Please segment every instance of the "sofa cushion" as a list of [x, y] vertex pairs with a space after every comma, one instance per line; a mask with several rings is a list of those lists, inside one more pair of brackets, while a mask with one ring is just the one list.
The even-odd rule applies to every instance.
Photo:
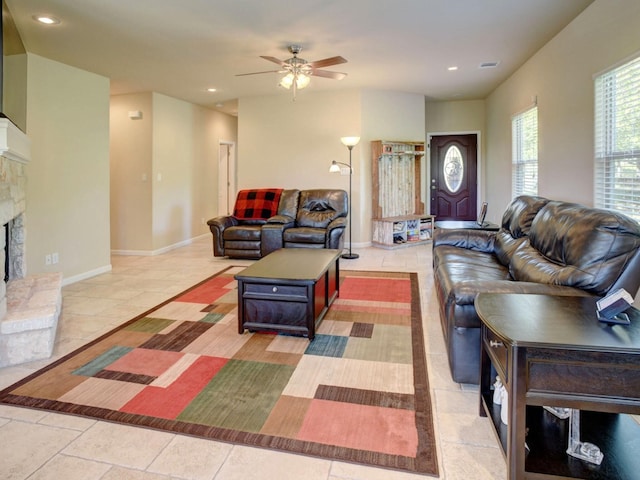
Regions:
[[[484, 266], [492, 264], [499, 265], [493, 253], [481, 251], [455, 245], [451, 245], [441, 244], [434, 251], [433, 257], [434, 269], [440, 265], [450, 263], [458, 263], [468, 265], [473, 265]], [[506, 268], [500, 264], [500, 267], [506, 270]]]
[[319, 244], [324, 245], [326, 240], [326, 229], [306, 227], [299, 228], [291, 228], [284, 231], [283, 237], [285, 245], [289, 243], [304, 244]]
[[298, 227], [326, 228], [330, 222], [339, 217], [346, 217], [348, 210], [346, 192], [339, 190], [319, 190], [305, 190], [301, 192], [296, 221]]
[[223, 237], [225, 242], [232, 241], [244, 241], [259, 242], [261, 239], [261, 225], [244, 225], [242, 226], [238, 226], [230, 227], [224, 230]]
[[611, 211], [591, 208], [576, 204], [554, 201], [546, 204], [540, 211], [532, 223], [528, 238], [514, 253], [510, 266], [511, 274], [516, 280], [577, 287], [596, 295], [605, 295], [620, 276], [640, 246], [640, 224], [625, 216]]
[[278, 208], [277, 212], [277, 216], [287, 217], [287, 221], [295, 221], [299, 203], [300, 190], [296, 189], [287, 189], [282, 191]]
[[234, 208], [233, 216], [240, 219], [268, 219], [277, 213], [280, 199], [283, 189], [246, 189], [238, 192]]
[[506, 210], [502, 217], [501, 228], [496, 234], [494, 251], [498, 259], [503, 265], [508, 266], [512, 256], [518, 246], [522, 243], [529, 232], [533, 221], [540, 209], [550, 201], [543, 197], [523, 195], [515, 198]]

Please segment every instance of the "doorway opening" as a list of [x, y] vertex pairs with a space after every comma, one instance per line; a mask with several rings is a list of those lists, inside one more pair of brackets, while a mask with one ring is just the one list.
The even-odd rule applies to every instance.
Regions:
[[218, 171], [218, 216], [231, 215], [234, 205], [236, 194], [236, 171], [235, 148], [235, 143], [230, 141], [219, 141]]

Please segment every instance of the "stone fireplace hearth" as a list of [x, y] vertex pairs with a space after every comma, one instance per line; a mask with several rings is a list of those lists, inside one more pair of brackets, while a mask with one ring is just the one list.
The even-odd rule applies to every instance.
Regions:
[[[26, 228], [24, 218], [26, 206], [26, 183], [25, 166], [30, 160], [30, 142], [27, 136], [6, 118], [0, 118], [0, 223], [5, 231], [0, 231], [0, 265], [4, 267], [8, 261], [8, 282], [0, 281], [0, 367], [17, 364], [49, 357], [53, 350], [58, 319], [61, 307], [61, 293], [62, 275], [58, 273], [48, 273], [26, 276], [25, 249]], [[9, 244], [5, 250], [5, 242], [9, 237]], [[8, 236], [6, 229], [11, 229]]]

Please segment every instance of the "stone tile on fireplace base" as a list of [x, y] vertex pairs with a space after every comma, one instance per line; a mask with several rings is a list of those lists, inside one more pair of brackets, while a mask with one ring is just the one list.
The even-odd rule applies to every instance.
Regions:
[[44, 273], [8, 281], [6, 292], [7, 304], [7, 314], [0, 322], [0, 367], [18, 364], [50, 357], [53, 351], [59, 315], [61, 310], [62, 298], [61, 290], [62, 284], [62, 273]]

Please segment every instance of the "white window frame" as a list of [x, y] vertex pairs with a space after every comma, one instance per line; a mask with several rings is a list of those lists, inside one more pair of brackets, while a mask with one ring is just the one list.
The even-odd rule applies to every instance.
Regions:
[[537, 105], [533, 105], [525, 110], [512, 116], [512, 195], [514, 198], [521, 195], [538, 195], [538, 109]]
[[595, 102], [594, 150], [595, 156], [594, 189], [594, 206], [620, 212], [640, 221], [640, 55], [636, 55], [633, 59], [595, 76], [594, 82]]

